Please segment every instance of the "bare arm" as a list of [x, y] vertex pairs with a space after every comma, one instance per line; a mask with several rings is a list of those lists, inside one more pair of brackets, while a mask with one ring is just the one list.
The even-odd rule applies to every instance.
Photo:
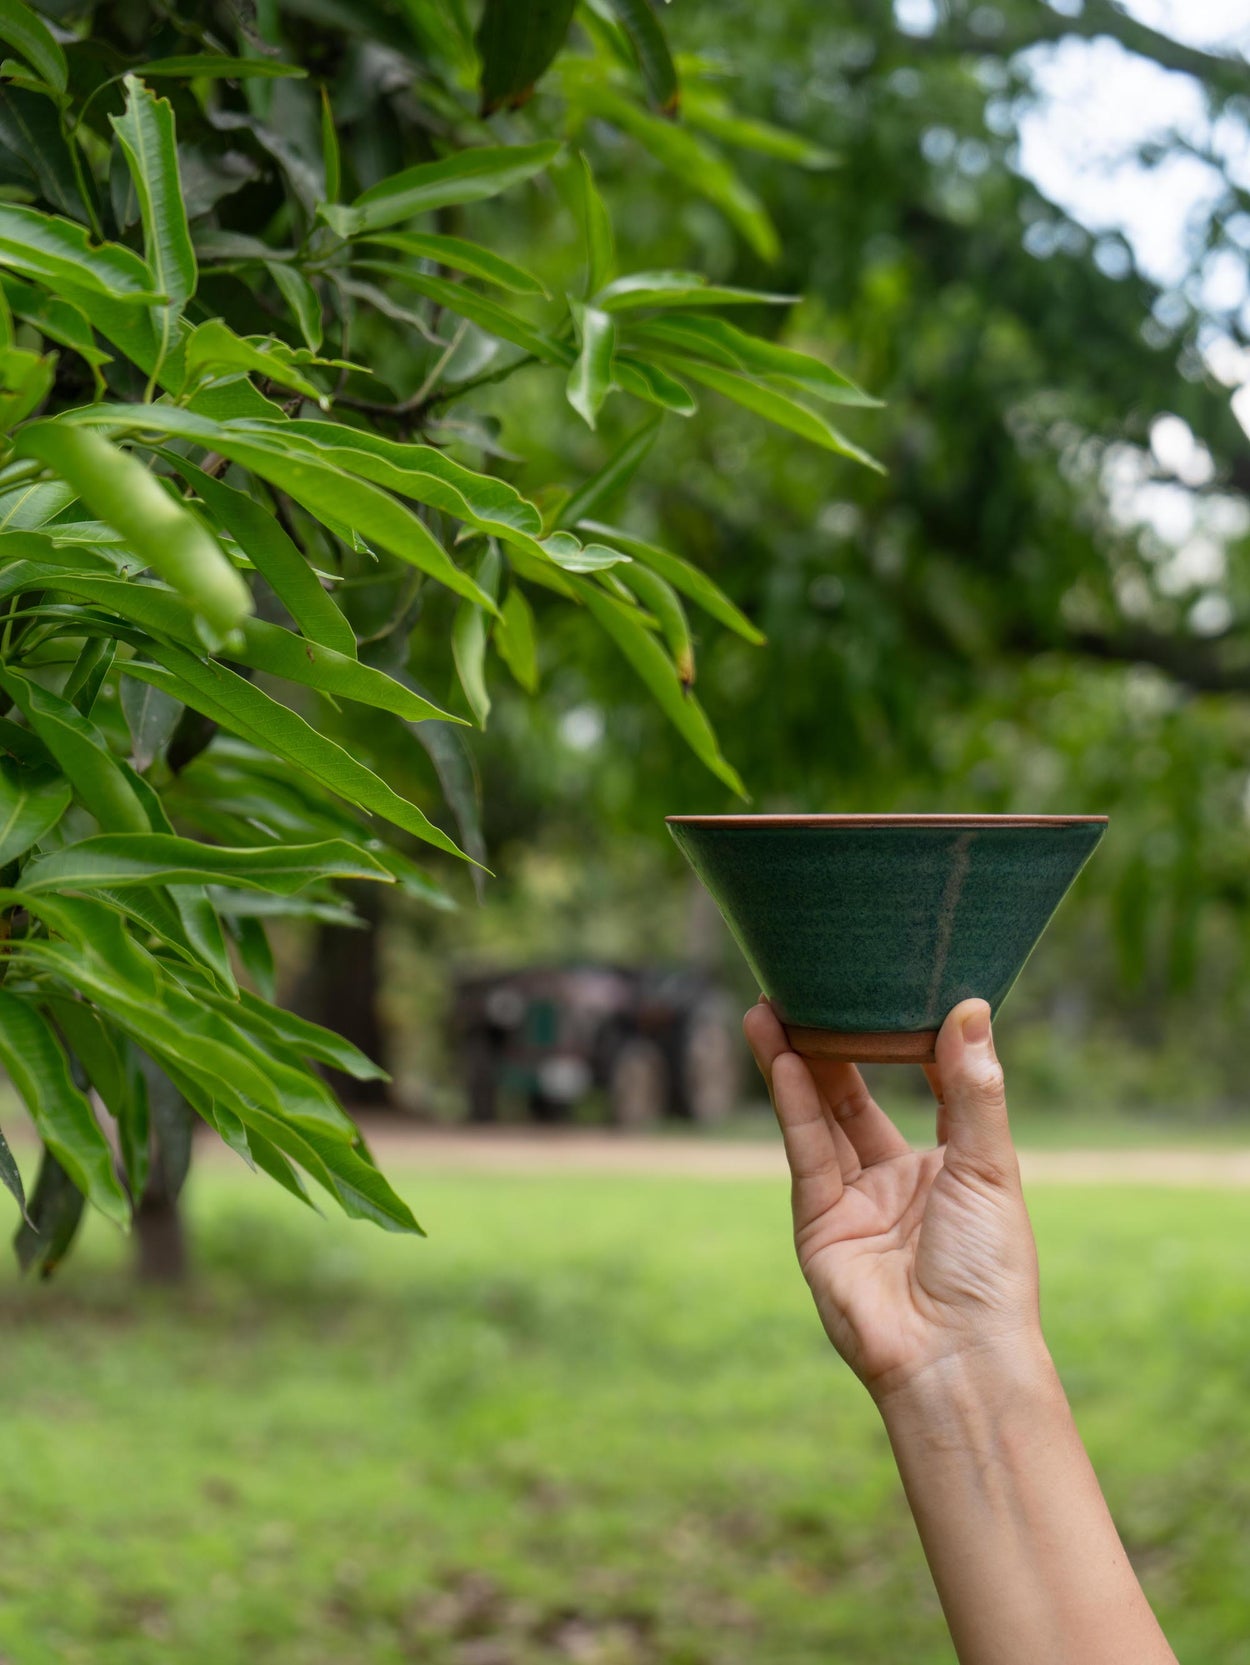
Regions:
[[961, 1665], [1176, 1665], [1128, 1561], [1043, 1341], [1038, 1306], [1036, 1254], [1008, 1125], [1003, 1086], [984, 1002], [968, 1000], [954, 1010], [943, 1027], [930, 1077], [938, 1098], [938, 1147], [913, 1152], [849, 1064], [809, 1063], [789, 1051], [783, 1028], [765, 1001], [748, 1013], [744, 1028], [773, 1098], [789, 1159], [797, 1254], [830, 1338], [870, 1391], [883, 1417]]

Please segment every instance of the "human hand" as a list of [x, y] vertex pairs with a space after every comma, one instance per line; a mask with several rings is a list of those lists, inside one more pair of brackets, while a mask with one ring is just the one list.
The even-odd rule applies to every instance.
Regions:
[[937, 1100], [937, 1148], [914, 1151], [868, 1092], [855, 1065], [799, 1057], [771, 1006], [763, 999], [744, 1018], [744, 1031], [770, 1091], [790, 1162], [795, 1250], [832, 1343], [880, 1404], [940, 1363], [1041, 1346], [1036, 1251], [1007, 1120], [1002, 1072], [994, 1050], [988, 1005], [981, 1000], [965, 1000], [948, 1015], [937, 1040], [936, 1063], [925, 1068]]

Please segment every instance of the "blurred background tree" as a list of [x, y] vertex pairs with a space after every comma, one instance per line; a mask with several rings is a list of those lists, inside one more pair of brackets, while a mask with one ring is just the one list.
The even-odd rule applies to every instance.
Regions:
[[[765, 121], [784, 119], [837, 163], [821, 172], [746, 147], [735, 158], [777, 227], [773, 251], [736, 237], [697, 197], [683, 198], [640, 146], [604, 132], [600, 174], [621, 203], [622, 231], [650, 265], [690, 238], [716, 273], [805, 295], [778, 339], [825, 352], [886, 404], [856, 424], [887, 473], [849, 471], [724, 407], [695, 431], [670, 418], [629, 505], [633, 529], [673, 528], [770, 639], [758, 655], [727, 635], [701, 645], [698, 688], [760, 808], [1110, 810], [1113, 831], [1005, 1015], [1026, 1091], [1152, 1102], [1236, 1097], [1247, 1008], [1247, 742], [1250, 738], [1246, 439], [1232, 400], [1246, 373], [1245, 63], [1147, 29], [1116, 5], [955, 4], [701, 5], [695, 0], [664, 15], [678, 50], [684, 123], [749, 145], [750, 131], [717, 101]], [[714, 952], [733, 975], [723, 933], [685, 940], [684, 876], [656, 832], [662, 813], [727, 807], [607, 665], [586, 669], [555, 663], [540, 709], [505, 700], [477, 749], [488, 790], [486, 831], [510, 906], [467, 922], [484, 955], [582, 947], [644, 953], [662, 918], [669, 951]], [[1122, 230], [1074, 215], [1025, 168], [1062, 59], [1068, 74], [1092, 41], [1099, 66], [1158, 96], [1151, 70], [1181, 89], [1131, 143], [1127, 161], [1176, 223], [1166, 273]], [[585, 443], [538, 404], [499, 406], [505, 442], [527, 447], [534, 469], [574, 474]], [[561, 120], [558, 84], [543, 84], [534, 119]], [[1193, 119], [1168, 128], [1168, 111], [1188, 98]], [[1091, 173], [1125, 159], [1086, 157]]]

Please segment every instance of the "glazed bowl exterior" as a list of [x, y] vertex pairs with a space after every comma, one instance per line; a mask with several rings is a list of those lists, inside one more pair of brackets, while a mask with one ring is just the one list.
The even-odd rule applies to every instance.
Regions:
[[981, 997], [997, 1012], [1051, 917], [1106, 830], [1106, 817], [764, 815], [756, 816], [670, 816], [669, 830], [712, 897], [799, 1052], [838, 1057], [927, 1059], [946, 1012], [966, 997]]

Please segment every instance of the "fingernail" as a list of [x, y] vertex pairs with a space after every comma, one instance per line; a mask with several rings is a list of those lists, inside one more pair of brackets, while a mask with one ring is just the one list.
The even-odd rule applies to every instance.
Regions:
[[962, 1022], [962, 1032], [965, 1043], [971, 1046], [984, 1047], [989, 1043], [991, 1031], [989, 1012], [983, 1007], [979, 1007], [966, 1015]]

